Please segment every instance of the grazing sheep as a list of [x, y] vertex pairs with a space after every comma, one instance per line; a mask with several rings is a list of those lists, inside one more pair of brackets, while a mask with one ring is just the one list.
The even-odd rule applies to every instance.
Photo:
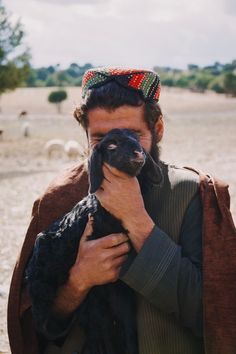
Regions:
[[70, 159], [74, 159], [81, 158], [84, 156], [83, 149], [77, 141], [73, 140], [69, 140], [69, 141], [65, 143], [64, 148], [64, 150], [66, 154]]
[[20, 112], [18, 116], [19, 119], [27, 117], [28, 113], [26, 110], [24, 110]]
[[25, 138], [29, 137], [30, 135], [30, 124], [28, 122], [24, 122], [22, 125], [22, 133]]
[[47, 142], [44, 148], [46, 152], [48, 158], [50, 159], [54, 156], [58, 157], [62, 157], [64, 153], [64, 141], [60, 139], [52, 139], [48, 141]]
[[[37, 236], [33, 255], [26, 270], [26, 279], [32, 300], [32, 311], [38, 330], [43, 332], [44, 324], [55, 298], [58, 287], [62, 286], [68, 279], [69, 271], [76, 259], [80, 239], [87, 223], [89, 214], [93, 216], [93, 231], [88, 240], [96, 239], [114, 233], [128, 233], [122, 226], [121, 222], [104, 209], [99, 202], [94, 193], [101, 185], [103, 178], [102, 166], [104, 162], [132, 176], [137, 176], [139, 181], [142, 192], [151, 185], [161, 183], [162, 175], [160, 168], [153, 160], [149, 154], [144, 151], [139, 142], [136, 134], [127, 129], [113, 129], [100, 141], [94, 149], [89, 162], [89, 171], [90, 193], [69, 212], [51, 225], [48, 229]], [[78, 307], [78, 321], [87, 334], [82, 354], [138, 354], [135, 314], [135, 300], [133, 290], [119, 280], [114, 283], [93, 287], [82, 304]]]

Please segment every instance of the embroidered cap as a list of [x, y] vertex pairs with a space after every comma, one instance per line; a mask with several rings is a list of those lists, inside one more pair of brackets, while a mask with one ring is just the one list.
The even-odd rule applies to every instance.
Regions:
[[99, 68], [91, 69], [85, 72], [82, 83], [82, 97], [84, 98], [88, 90], [100, 87], [113, 80], [124, 87], [136, 90], [142, 93], [144, 100], [149, 99], [157, 101], [159, 100], [160, 92], [160, 79], [156, 72], [146, 70], [136, 69], [110, 68], [102, 67], [104, 68]]

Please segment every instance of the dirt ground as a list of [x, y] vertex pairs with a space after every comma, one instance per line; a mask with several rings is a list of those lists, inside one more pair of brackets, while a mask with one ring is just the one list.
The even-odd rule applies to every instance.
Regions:
[[[37, 88], [33, 89], [23, 88], [2, 96], [0, 103], [1, 110], [0, 117], [0, 130], [4, 130], [0, 143], [0, 270], [0, 353], [10, 353], [6, 329], [6, 314], [8, 291], [13, 267], [21, 247], [30, 218], [32, 203], [44, 190], [48, 184], [61, 169], [76, 162], [63, 155], [62, 157], [55, 156], [49, 161], [44, 149], [45, 143], [50, 139], [58, 138], [67, 141], [73, 139], [84, 145], [86, 141], [84, 134], [72, 116], [73, 109], [80, 100], [80, 88], [67, 88], [68, 98], [63, 105], [63, 115], [56, 114], [56, 108], [51, 104], [47, 103], [47, 97], [52, 88]], [[201, 94], [175, 89], [164, 89], [160, 101], [165, 116], [166, 128], [165, 136], [162, 143], [162, 159], [183, 166], [192, 166], [208, 172], [228, 182], [230, 186], [232, 212], [236, 221], [236, 180], [235, 176], [236, 168], [236, 99], [230, 98], [212, 93]], [[26, 121], [29, 126], [30, 137], [24, 138], [22, 132], [23, 126]], [[28, 112], [27, 118], [19, 119], [18, 115], [23, 109]]]

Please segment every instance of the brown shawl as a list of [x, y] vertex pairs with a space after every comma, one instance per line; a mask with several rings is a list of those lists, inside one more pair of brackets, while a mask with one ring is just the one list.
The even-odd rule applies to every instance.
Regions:
[[[227, 185], [206, 175], [199, 173], [201, 198], [203, 202], [203, 273], [204, 305], [204, 334], [206, 354], [236, 354], [236, 230], [229, 209], [229, 197]], [[23, 281], [24, 270], [31, 255], [37, 234], [48, 227], [55, 220], [70, 210], [80, 200], [87, 195], [88, 187], [87, 174], [81, 164], [70, 169], [53, 181], [43, 196], [34, 203], [31, 222], [18, 260], [13, 273], [9, 296], [8, 309], [8, 333], [12, 354], [39, 354], [39, 346], [32, 320], [30, 307], [31, 303]]]

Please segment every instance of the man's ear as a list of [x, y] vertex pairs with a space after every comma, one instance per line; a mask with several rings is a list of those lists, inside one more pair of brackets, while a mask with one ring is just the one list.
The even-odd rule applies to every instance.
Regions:
[[102, 182], [104, 177], [102, 169], [102, 156], [101, 151], [97, 148], [95, 147], [89, 160], [88, 166], [89, 170], [89, 192], [91, 193], [95, 193], [100, 186]]
[[160, 117], [156, 123], [155, 122], [155, 127], [154, 127], [157, 138], [157, 142], [159, 143], [161, 141], [164, 134], [164, 121], [162, 116], [160, 116]]

